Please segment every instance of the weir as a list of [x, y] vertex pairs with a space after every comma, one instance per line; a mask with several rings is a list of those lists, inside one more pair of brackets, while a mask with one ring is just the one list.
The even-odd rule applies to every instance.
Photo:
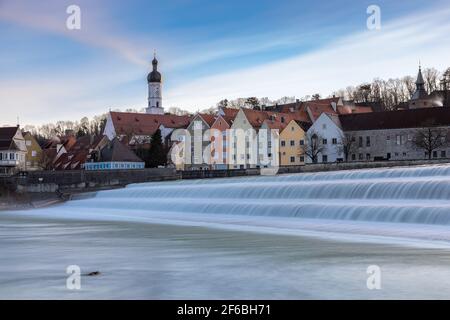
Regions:
[[130, 185], [126, 188], [99, 192], [92, 198], [70, 201], [58, 207], [46, 208], [47, 211], [58, 210], [69, 211], [74, 215], [78, 212], [94, 215], [98, 212], [121, 212], [132, 219], [134, 214], [140, 217], [156, 215], [160, 216], [175, 214], [180, 217], [196, 214], [207, 215], [210, 220], [215, 215], [241, 216], [289, 217], [297, 221], [301, 218], [422, 224], [450, 225], [450, 164], [418, 167], [362, 170], [238, 178], [157, 182]]

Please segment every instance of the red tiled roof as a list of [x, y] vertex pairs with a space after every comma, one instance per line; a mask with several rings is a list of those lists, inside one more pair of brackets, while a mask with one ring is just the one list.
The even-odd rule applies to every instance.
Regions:
[[337, 113], [330, 104], [326, 104], [315, 102], [307, 102], [309, 103], [305, 103], [307, 109], [309, 109], [311, 120], [313, 122], [315, 122], [322, 113], [334, 114], [338, 114]]
[[296, 114], [292, 113], [284, 113], [268, 111], [262, 111], [250, 109], [242, 109], [246, 117], [251, 125], [255, 128], [259, 128], [265, 121], [271, 127], [280, 129], [285, 127], [291, 120], [297, 120], [301, 121]]
[[216, 116], [212, 114], [199, 114], [201, 113], [197, 114], [202, 117], [201, 118], [209, 125], [210, 128], [213, 125], [217, 117], [218, 116]]
[[181, 116], [169, 114], [162, 115], [139, 113], [113, 112], [110, 112], [111, 118], [117, 135], [125, 135], [129, 134], [140, 135], [150, 135], [154, 134], [161, 124], [162, 125], [167, 128], [187, 128], [192, 117], [187, 115]]
[[89, 136], [84, 136], [79, 138], [70, 150], [63, 154], [56, 160], [54, 164], [54, 168], [58, 170], [70, 170], [81, 169], [81, 167], [87, 160], [90, 153], [91, 149], [96, 149], [101, 141], [106, 137], [104, 136], [98, 136], [93, 139]]
[[234, 119], [239, 111], [239, 109], [231, 108], [222, 108], [223, 113], [224, 111], [224, 116], [230, 118]]

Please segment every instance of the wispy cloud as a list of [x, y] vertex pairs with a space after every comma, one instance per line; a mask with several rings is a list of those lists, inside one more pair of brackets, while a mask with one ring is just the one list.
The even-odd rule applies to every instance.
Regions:
[[166, 94], [167, 100], [166, 104], [181, 106], [195, 110], [213, 105], [222, 98], [233, 98], [245, 96], [266, 96], [274, 98], [287, 95], [292, 96], [300, 96], [316, 93], [327, 95], [337, 89], [371, 80], [376, 77], [390, 78], [415, 73], [420, 58], [424, 66], [431, 66], [442, 69], [450, 66], [450, 38], [450, 7], [439, 9], [398, 19], [384, 24], [379, 31], [363, 31], [335, 41], [318, 50], [288, 59], [231, 72], [197, 79], [186, 84], [169, 90]]
[[107, 4], [102, 1], [76, 1], [81, 8], [82, 26], [80, 30], [70, 30], [66, 28], [66, 20], [68, 16], [66, 9], [74, 1], [63, 1], [31, 2], [30, 1], [6, 1], [1, 3], [0, 17], [0, 21], [8, 22], [17, 25], [66, 37], [87, 45], [104, 49], [117, 54], [131, 63], [142, 66], [148, 66], [148, 58], [144, 55], [151, 50], [142, 44], [150, 41], [144, 42], [133, 41], [120, 34], [111, 24], [107, 22], [108, 19], [100, 14], [108, 8]]

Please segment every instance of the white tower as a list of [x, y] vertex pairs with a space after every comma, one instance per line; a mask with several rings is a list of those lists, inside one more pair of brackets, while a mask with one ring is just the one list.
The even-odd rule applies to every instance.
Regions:
[[158, 62], [155, 55], [153, 61], [152, 59], [153, 70], [149, 73], [147, 77], [148, 85], [148, 106], [146, 109], [146, 113], [153, 114], [164, 114], [164, 110], [162, 106], [161, 80], [161, 74], [157, 70], [157, 66]]

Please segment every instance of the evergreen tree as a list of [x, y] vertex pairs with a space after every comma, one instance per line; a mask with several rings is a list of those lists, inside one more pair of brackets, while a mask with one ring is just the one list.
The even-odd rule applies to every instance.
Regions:
[[[148, 166], [151, 167], [165, 166], [167, 163], [167, 156], [166, 149], [163, 144], [162, 139], [161, 131], [159, 129], [152, 135], [151, 140], [151, 144], [148, 155]], [[147, 165], [147, 160], [146, 163]]]

